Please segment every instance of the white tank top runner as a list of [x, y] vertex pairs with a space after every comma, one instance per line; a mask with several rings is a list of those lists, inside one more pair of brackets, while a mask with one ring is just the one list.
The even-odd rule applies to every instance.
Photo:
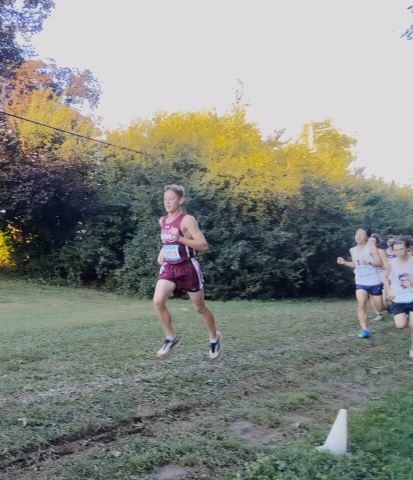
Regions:
[[404, 281], [409, 279], [413, 279], [413, 257], [410, 256], [407, 262], [403, 262], [397, 258], [389, 259], [391, 267], [390, 280], [392, 292], [394, 296], [393, 302], [397, 303], [409, 303], [413, 302], [413, 288], [408, 288], [404, 285]]
[[358, 245], [350, 249], [352, 259], [356, 266], [354, 271], [355, 275], [355, 283], [359, 285], [370, 286], [382, 284], [378, 269], [374, 266], [362, 263], [362, 260], [364, 260], [371, 263], [375, 261], [374, 257], [371, 252], [371, 248], [368, 243], [362, 251]]

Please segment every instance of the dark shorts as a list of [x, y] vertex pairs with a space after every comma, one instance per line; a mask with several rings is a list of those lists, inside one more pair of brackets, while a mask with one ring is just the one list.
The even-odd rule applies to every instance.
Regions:
[[413, 311], [413, 302], [407, 303], [400, 303], [392, 302], [390, 306], [390, 311], [393, 316], [395, 316], [404, 313], [404, 314], [408, 314]]
[[183, 292], [195, 292], [200, 291], [203, 287], [203, 277], [199, 262], [193, 258], [191, 260], [176, 264], [169, 264], [167, 263], [161, 266], [158, 279], [167, 280], [172, 282], [176, 285], [176, 290]]
[[356, 284], [356, 290], [360, 290], [358, 289], [364, 290], [368, 293], [373, 296], [381, 296], [383, 291], [383, 287], [384, 287], [382, 283], [379, 283], [381, 284], [371, 286], [367, 286]]

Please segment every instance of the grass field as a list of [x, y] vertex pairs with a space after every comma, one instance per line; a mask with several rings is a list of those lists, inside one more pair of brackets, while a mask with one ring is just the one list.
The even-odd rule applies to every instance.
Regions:
[[[391, 318], [372, 325], [373, 336], [370, 340], [358, 339], [354, 300], [295, 300], [271, 302], [210, 302], [223, 335], [224, 355], [215, 363], [208, 360], [208, 339], [203, 325], [187, 300], [173, 300], [170, 305], [183, 343], [168, 359], [159, 360], [154, 356], [163, 338], [151, 302], [89, 290], [31, 284], [23, 280], [0, 277], [0, 478], [6, 480], [142, 479], [147, 480], [210, 479], [352, 479], [413, 479], [413, 436], [412, 365], [408, 358], [409, 336], [408, 331], [396, 331]], [[351, 454], [338, 458], [313, 452], [315, 447], [323, 442], [340, 408], [348, 409]], [[378, 462], [376, 473], [370, 466]]]

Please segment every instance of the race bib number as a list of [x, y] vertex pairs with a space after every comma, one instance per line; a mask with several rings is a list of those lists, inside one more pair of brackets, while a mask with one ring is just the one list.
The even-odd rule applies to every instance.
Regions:
[[177, 261], [182, 260], [180, 255], [179, 252], [179, 245], [163, 245], [162, 250], [163, 250], [163, 254], [166, 261]]

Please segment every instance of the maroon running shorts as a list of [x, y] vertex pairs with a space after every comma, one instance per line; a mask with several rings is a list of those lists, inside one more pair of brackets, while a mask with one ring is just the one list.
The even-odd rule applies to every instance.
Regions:
[[203, 275], [198, 261], [193, 258], [192, 259], [176, 264], [170, 264], [166, 263], [161, 266], [158, 279], [168, 280], [174, 283], [178, 291], [189, 292], [197, 292], [203, 288]]

